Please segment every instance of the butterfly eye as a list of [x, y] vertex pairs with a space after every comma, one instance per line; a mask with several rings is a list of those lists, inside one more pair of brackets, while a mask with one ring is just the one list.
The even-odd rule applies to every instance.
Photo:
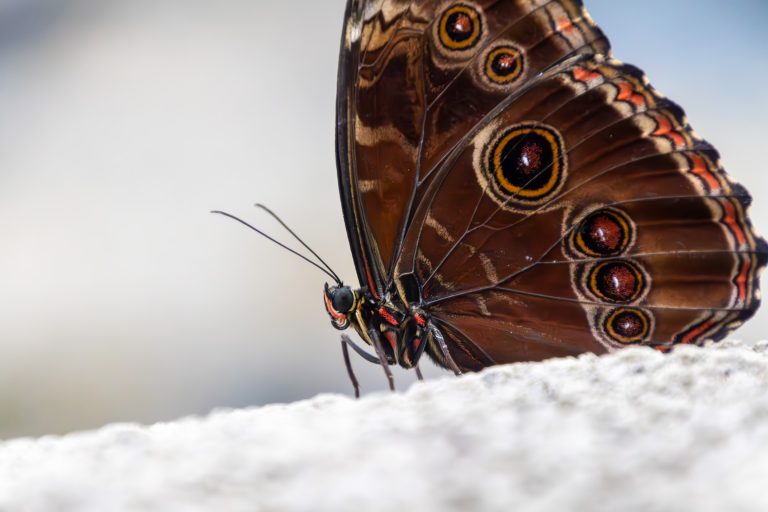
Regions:
[[354, 293], [352, 291], [349, 287], [341, 287], [331, 291], [331, 302], [335, 311], [342, 314], [346, 314], [353, 308], [355, 301]]
[[449, 7], [443, 14], [440, 19], [438, 33], [440, 42], [446, 49], [453, 50], [465, 50], [474, 46], [478, 41], [481, 35], [482, 29], [482, 24], [479, 12], [468, 5], [461, 3]]

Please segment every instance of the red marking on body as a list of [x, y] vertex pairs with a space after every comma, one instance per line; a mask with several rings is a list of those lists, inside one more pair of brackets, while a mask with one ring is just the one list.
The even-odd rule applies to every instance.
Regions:
[[425, 327], [426, 325], [426, 320], [423, 316], [416, 314], [418, 315], [414, 315], [414, 318], [418, 326], [419, 325], [421, 327]]
[[654, 117], [657, 123], [657, 128], [652, 135], [657, 136], [663, 136], [671, 140], [677, 149], [685, 147], [685, 138], [678, 132], [677, 132], [671, 121], [667, 116], [660, 114], [655, 114]]
[[736, 240], [739, 247], [743, 246], [747, 241], [745, 233], [742, 227], [742, 223], [735, 206], [733, 203], [726, 199], [721, 202], [724, 210], [724, 213], [722, 221], [726, 224]]
[[381, 307], [378, 311], [379, 315], [389, 324], [394, 326], [398, 326], [399, 324], [398, 322], [393, 315], [388, 312], [384, 307]]
[[394, 332], [392, 331], [386, 331], [383, 333], [385, 338], [391, 347], [393, 352], [396, 351], [397, 342], [397, 338]]
[[588, 82], [602, 78], [602, 75], [599, 73], [594, 71], [588, 70], [582, 67], [575, 67], [572, 73], [574, 78], [578, 81], [584, 82]]
[[421, 343], [421, 338], [414, 338], [413, 340], [414, 352], [416, 352], [419, 350]]
[[618, 100], [623, 101], [629, 102], [633, 104], [638, 107], [644, 107], [646, 104], [645, 98], [640, 94], [635, 91], [634, 87], [631, 83], [627, 82], [619, 82], [618, 85], [619, 89], [619, 93], [617, 97]]
[[325, 304], [326, 302], [326, 308], [329, 313], [332, 317], [333, 318], [337, 320], [343, 320], [346, 318], [345, 315], [339, 313], [335, 311], [329, 298], [327, 294], [324, 294]]
[[720, 183], [715, 176], [709, 169], [708, 165], [702, 157], [698, 155], [689, 155], [692, 165], [690, 172], [701, 178], [713, 192], [718, 192], [722, 190], [721, 184]]

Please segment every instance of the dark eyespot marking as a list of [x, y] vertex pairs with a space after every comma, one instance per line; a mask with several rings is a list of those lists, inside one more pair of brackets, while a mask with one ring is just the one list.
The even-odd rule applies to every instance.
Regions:
[[625, 260], [618, 261], [608, 261], [595, 266], [591, 271], [588, 277], [588, 285], [591, 292], [604, 301], [616, 303], [629, 303], [637, 300], [644, 290], [645, 286], [645, 276], [635, 263]]
[[484, 70], [484, 77], [492, 84], [504, 86], [515, 82], [522, 74], [524, 70], [524, 60], [522, 52], [514, 46], [508, 44], [504, 44], [496, 47], [489, 52], [485, 58]]
[[491, 142], [486, 149], [482, 164], [481, 186], [503, 207], [534, 206], [544, 203], [561, 189], [566, 177], [567, 165], [562, 137], [554, 128], [545, 125], [524, 123], [502, 130]]
[[650, 332], [651, 324], [651, 319], [649, 314], [643, 310], [632, 308], [619, 308], [609, 312], [605, 317], [602, 326], [605, 333], [614, 341], [624, 344], [638, 343], [646, 340]]
[[579, 253], [591, 257], [604, 257], [617, 256], [625, 252], [633, 237], [633, 226], [631, 220], [622, 212], [612, 209], [601, 209], [587, 216], [572, 233], [572, 247]]
[[464, 3], [457, 3], [446, 9], [440, 18], [438, 29], [438, 38], [443, 47], [449, 50], [466, 50], [476, 45], [480, 38], [483, 30], [482, 21], [480, 14], [474, 7]]

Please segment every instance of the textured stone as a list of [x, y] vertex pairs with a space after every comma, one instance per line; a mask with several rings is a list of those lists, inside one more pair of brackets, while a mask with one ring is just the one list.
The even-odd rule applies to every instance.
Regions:
[[0, 510], [17, 511], [308, 511], [572, 511], [768, 511], [768, 343], [747, 344], [727, 343], [707, 348], [683, 347], [666, 356], [649, 349], [634, 348], [603, 357], [588, 356], [493, 368], [483, 373], [419, 383], [403, 394], [375, 394], [356, 401], [345, 397], [325, 395], [297, 403], [240, 410], [219, 410], [204, 418], [191, 418], [149, 426], [121, 424], [67, 436], [12, 440], [0, 444]]

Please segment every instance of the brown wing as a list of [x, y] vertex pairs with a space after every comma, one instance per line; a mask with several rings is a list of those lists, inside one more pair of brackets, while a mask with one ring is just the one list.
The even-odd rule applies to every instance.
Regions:
[[583, 10], [579, 1], [509, 0], [459, 1], [391, 0], [349, 0], [341, 55], [338, 103], [337, 155], [341, 193], [347, 228], [361, 283], [377, 294], [392, 284], [392, 268], [414, 209], [431, 180], [432, 173], [473, 126], [542, 71], [571, 55], [608, 53], [608, 43]]
[[492, 364], [587, 352], [601, 352], [630, 344], [647, 344], [665, 348], [675, 343], [699, 343], [708, 338], [718, 339], [752, 315], [758, 306], [758, 274], [766, 260], [766, 243], [754, 234], [746, 212], [750, 199], [744, 188], [732, 182], [721, 168], [717, 152], [691, 130], [680, 107], [658, 95], [638, 69], [599, 55], [572, 58], [530, 82], [477, 124], [445, 159], [417, 211], [408, 232], [396, 274], [402, 289], [419, 289], [423, 303], [446, 332], [454, 357], [467, 370]]

